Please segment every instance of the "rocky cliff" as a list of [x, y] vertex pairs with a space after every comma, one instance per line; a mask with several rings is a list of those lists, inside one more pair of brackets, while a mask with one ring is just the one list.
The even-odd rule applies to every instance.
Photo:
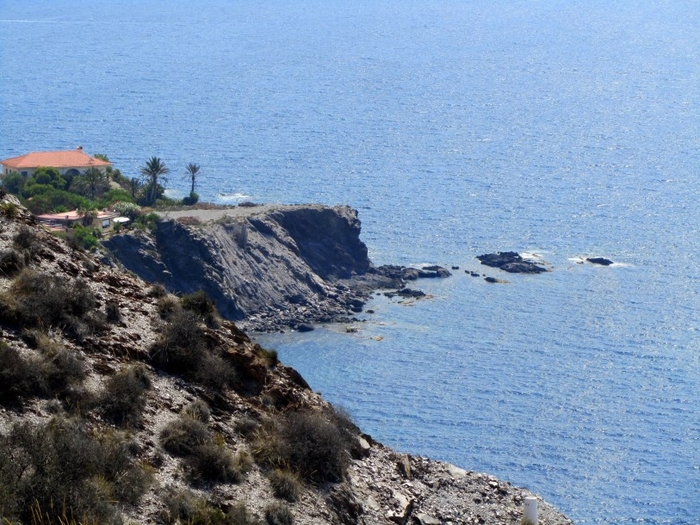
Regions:
[[345, 206], [328, 207], [315, 205], [293, 206], [275, 205], [182, 211], [166, 213], [153, 232], [139, 232], [113, 236], [103, 243], [124, 266], [147, 281], [161, 283], [172, 292], [187, 293], [202, 289], [213, 299], [222, 315], [248, 329], [274, 329], [286, 326], [297, 327], [305, 323], [345, 320], [359, 310], [373, 288], [398, 288], [404, 286], [404, 277], [416, 277], [411, 273], [374, 267], [369, 260], [366, 247], [360, 239], [360, 223], [355, 210]]
[[[12, 196], [0, 198], [0, 521], [10, 524], [145, 523], [178, 523], [271, 525], [520, 524], [524, 498], [531, 493], [488, 475], [465, 471], [444, 463], [391, 451], [362, 433], [347, 416], [314, 393], [296, 371], [278, 362], [275, 354], [256, 345], [234, 323], [221, 319], [204, 294], [175, 296], [66, 243], [43, 230]], [[572, 522], [540, 499], [540, 524], [565, 524]], [[331, 264], [318, 271], [350, 274], [357, 268], [348, 261], [346, 265]], [[323, 247], [295, 245], [289, 251], [322, 254]], [[182, 250], [182, 258], [196, 259], [207, 255]]]

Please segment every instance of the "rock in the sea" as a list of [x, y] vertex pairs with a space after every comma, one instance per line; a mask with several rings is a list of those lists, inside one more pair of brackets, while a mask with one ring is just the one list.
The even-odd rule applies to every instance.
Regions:
[[498, 253], [485, 254], [477, 256], [481, 263], [488, 266], [498, 268], [510, 273], [541, 273], [549, 271], [544, 267], [539, 265], [531, 261], [525, 260], [518, 252], [496, 252]]
[[590, 263], [599, 265], [608, 266], [613, 264], [613, 261], [610, 260], [606, 258], [600, 257], [591, 257], [586, 259], [586, 261], [590, 262]]

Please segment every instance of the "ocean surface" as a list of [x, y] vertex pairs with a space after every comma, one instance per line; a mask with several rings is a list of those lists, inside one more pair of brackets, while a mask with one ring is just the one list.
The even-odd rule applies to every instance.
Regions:
[[[537, 492], [580, 524], [700, 524], [700, 3], [694, 1], [414, 0], [167, 1], [163, 0], [0, 0], [0, 159], [35, 151], [84, 147], [88, 153], [105, 153], [126, 176], [134, 176], [149, 157], [158, 156], [172, 169], [168, 186], [174, 197], [189, 191], [184, 166], [193, 161], [202, 166], [198, 190], [203, 199], [222, 203], [261, 202], [348, 204], [358, 209], [365, 241], [375, 264], [460, 266], [449, 279], [417, 283], [431, 298], [404, 303], [377, 295], [353, 334], [342, 325], [300, 334], [260, 338], [330, 400], [347, 408], [364, 431], [399, 450], [449, 461], [467, 469], [488, 472]], [[474, 256], [503, 249], [531, 253], [547, 263], [552, 272], [535, 276], [503, 274], [479, 265]], [[587, 256], [604, 256], [616, 262], [609, 268], [580, 263]], [[489, 284], [464, 272], [472, 270], [508, 280], [507, 284]]]

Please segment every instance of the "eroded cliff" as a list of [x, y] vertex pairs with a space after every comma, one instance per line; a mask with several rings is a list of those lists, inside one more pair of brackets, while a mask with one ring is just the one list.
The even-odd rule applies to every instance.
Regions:
[[204, 290], [215, 302], [222, 315], [248, 328], [271, 329], [308, 323], [344, 320], [360, 309], [371, 288], [397, 288], [403, 286], [402, 273], [390, 273], [373, 267], [368, 257], [367, 249], [360, 239], [360, 223], [355, 210], [346, 206], [327, 207], [315, 205], [293, 206], [275, 205], [166, 213], [153, 232], [138, 232], [112, 236], [103, 243], [124, 266], [147, 281], [163, 283], [171, 292], [183, 293]]

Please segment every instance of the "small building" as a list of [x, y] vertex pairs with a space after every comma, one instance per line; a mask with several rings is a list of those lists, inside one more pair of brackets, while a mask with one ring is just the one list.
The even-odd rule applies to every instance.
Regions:
[[111, 163], [91, 156], [83, 152], [83, 148], [80, 146], [74, 150], [58, 151], [33, 152], [20, 156], [7, 159], [0, 161], [3, 176], [13, 172], [17, 172], [27, 177], [31, 176], [38, 169], [42, 167], [56, 168], [63, 175], [78, 175], [90, 168], [97, 168], [104, 174]]
[[[73, 224], [83, 222], [83, 215], [76, 210], [52, 214], [45, 214], [37, 216], [38, 221], [52, 231], [58, 231], [65, 230]], [[121, 219], [118, 213], [107, 211], [99, 211], [94, 217], [90, 226], [104, 230], [111, 229], [115, 222], [123, 223], [123, 220], [115, 221], [115, 219]]]

